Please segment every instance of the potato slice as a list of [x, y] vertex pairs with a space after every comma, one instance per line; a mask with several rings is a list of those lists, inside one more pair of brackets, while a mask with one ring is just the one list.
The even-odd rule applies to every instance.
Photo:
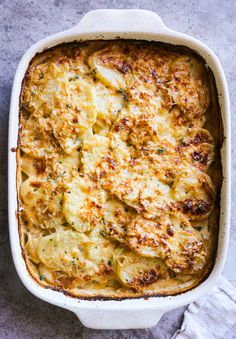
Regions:
[[109, 269], [111, 267], [112, 259], [115, 247], [115, 244], [110, 241], [111, 240], [106, 237], [105, 231], [104, 233], [103, 227], [99, 226], [97, 226], [90, 232], [88, 236], [91, 242], [91, 244], [88, 249], [88, 259], [94, 262], [100, 266], [102, 265], [104, 270], [105, 269]]
[[31, 177], [24, 181], [21, 187], [20, 192], [24, 205], [23, 212], [26, 218], [30, 225], [37, 225], [43, 228], [54, 228], [62, 224], [66, 221], [62, 211], [62, 207], [61, 204], [63, 196], [63, 189], [61, 185], [57, 185], [57, 184], [54, 180], [46, 181], [48, 180], [39, 178]]
[[155, 258], [148, 258], [142, 257], [127, 249], [121, 248], [115, 252], [113, 262], [113, 267], [119, 279], [124, 286], [132, 288], [136, 290], [141, 290], [142, 288], [155, 282], [160, 278], [163, 278], [167, 273], [166, 268], [161, 259]]
[[37, 250], [38, 246], [38, 238], [34, 237], [30, 234], [28, 234], [28, 240], [25, 246], [25, 249], [27, 257], [35, 263], [37, 264], [41, 262], [40, 261]]
[[209, 105], [210, 99], [209, 92], [204, 65], [197, 60], [184, 55], [185, 56], [180, 56], [174, 60], [170, 67], [170, 71], [172, 75], [171, 81], [167, 82], [166, 85], [168, 87], [170, 95], [172, 96], [173, 100], [180, 108], [185, 114], [186, 112], [186, 117], [191, 121], [203, 114], [204, 114]]
[[66, 191], [64, 195], [63, 204], [63, 212], [69, 224], [79, 232], [87, 232], [100, 223], [102, 218], [104, 214], [105, 191], [97, 188], [95, 183], [86, 175], [82, 176], [78, 174], [66, 186]]
[[81, 152], [82, 156], [81, 160], [83, 173], [88, 173], [93, 174], [102, 159], [107, 153], [109, 149], [110, 140], [107, 137], [98, 135], [94, 134], [96, 135], [93, 135], [89, 138], [85, 139], [83, 145]]
[[21, 133], [20, 145], [20, 149], [30, 156], [37, 158], [43, 158], [51, 154], [57, 150], [57, 146], [53, 140], [52, 141], [52, 136], [50, 132], [50, 127], [46, 118], [42, 117], [38, 117], [36, 114], [32, 114], [25, 123], [23, 129]]
[[93, 275], [97, 270], [97, 266], [86, 258], [86, 248], [91, 244], [87, 236], [83, 234], [68, 230], [52, 234], [41, 238], [38, 243], [38, 255], [42, 263], [47, 267], [56, 271], [62, 271], [70, 276], [77, 277], [82, 277], [85, 275]]
[[172, 196], [175, 202], [177, 201], [178, 208], [187, 216], [192, 220], [200, 220], [204, 219], [209, 216], [214, 206], [215, 190], [212, 182], [210, 176], [196, 168], [192, 166], [186, 166], [184, 171], [182, 171], [179, 176], [178, 174], [175, 178], [171, 191]]
[[114, 89], [118, 89], [122, 88], [122, 90], [126, 86], [124, 78], [122, 75], [122, 73], [115, 69], [110, 67], [105, 66], [101, 57], [101, 56], [105, 50], [100, 50], [100, 51], [93, 53], [88, 59], [88, 63], [91, 68], [91, 69], [95, 71], [96, 78], [97, 78], [102, 81], [105, 85]]
[[179, 135], [178, 140], [179, 145], [178, 149], [181, 156], [183, 158], [188, 162], [190, 158], [193, 165], [202, 171], [207, 171], [215, 157], [215, 150], [214, 141], [211, 135], [207, 130], [199, 128], [192, 128], [184, 133]]
[[22, 172], [28, 176], [29, 177], [35, 177], [45, 175], [46, 163], [44, 160], [45, 159], [37, 159], [24, 153], [21, 157], [20, 159], [21, 167]]
[[124, 95], [119, 91], [112, 88], [109, 88], [101, 82], [96, 82], [96, 95], [97, 99], [96, 102], [97, 118], [105, 121], [109, 124], [110, 124], [115, 121], [118, 115], [125, 105]]
[[104, 226], [104, 230], [105, 236], [109, 237], [115, 240], [120, 242], [124, 242], [124, 239], [126, 231], [127, 226], [131, 220], [135, 217], [136, 213], [135, 210], [132, 209], [127, 205], [118, 200], [115, 196], [109, 196], [109, 194], [106, 202], [105, 211], [105, 213], [103, 218]]
[[148, 220], [138, 216], [128, 225], [126, 235], [126, 244], [132, 249], [140, 255], [148, 257], [158, 257], [165, 260], [168, 267], [172, 270], [178, 273], [188, 273], [193, 274], [200, 270], [204, 267], [206, 260], [206, 255], [204, 242], [200, 233], [195, 229], [191, 225], [187, 218], [183, 215], [174, 213], [176, 215], [165, 215], [155, 220]]

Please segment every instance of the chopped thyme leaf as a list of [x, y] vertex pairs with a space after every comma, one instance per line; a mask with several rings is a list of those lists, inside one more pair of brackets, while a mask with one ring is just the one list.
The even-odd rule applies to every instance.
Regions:
[[198, 210], [202, 210], [203, 209], [203, 205], [201, 204], [198, 205]]
[[46, 280], [44, 276], [45, 275], [40, 274], [39, 278], [42, 282], [42, 280]]
[[75, 77], [69, 78], [69, 81], [75, 80], [80, 78], [81, 77], [77, 74], [75, 75], [73, 76]]
[[128, 101], [128, 99], [127, 95], [124, 91], [124, 90], [120, 88], [120, 89], [117, 90], [117, 93], [120, 93], [123, 97], [124, 101]]
[[66, 172], [67, 171], [63, 171], [59, 173], [56, 178], [58, 178], [64, 176], [64, 175]]
[[108, 265], [111, 266], [112, 264], [112, 260], [108, 260]]
[[106, 233], [104, 231], [100, 231], [100, 235], [103, 235], [101, 236], [106, 237]]
[[117, 115], [117, 112], [119, 114], [125, 106], [125, 104], [122, 104], [120, 108], [112, 112], [114, 113], [111, 114], [116, 115]]
[[81, 142], [81, 140], [78, 136], [74, 141], [74, 144], [78, 143], [76, 142]]
[[157, 148], [157, 152], [160, 154], [164, 153], [166, 150], [166, 148]]
[[33, 86], [31, 90], [32, 97], [33, 96], [36, 94], [37, 90], [35, 86]]

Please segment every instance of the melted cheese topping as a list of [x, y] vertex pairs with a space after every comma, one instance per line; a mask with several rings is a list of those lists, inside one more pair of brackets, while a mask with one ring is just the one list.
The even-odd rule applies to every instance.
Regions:
[[95, 42], [60, 46], [36, 56], [32, 61], [25, 79], [21, 99], [21, 128], [19, 134], [19, 147], [21, 151], [19, 170], [21, 175], [19, 196], [22, 243], [28, 267], [36, 280], [46, 286], [56, 287], [78, 296], [118, 297], [163, 294], [171, 294], [183, 291], [197, 284], [206, 274], [211, 256], [209, 222], [214, 206], [216, 190], [207, 172], [215, 157], [214, 141], [208, 130], [203, 128], [210, 99], [209, 81], [207, 71], [201, 61], [188, 51], [174, 50], [152, 43], [117, 41], [113, 42]]

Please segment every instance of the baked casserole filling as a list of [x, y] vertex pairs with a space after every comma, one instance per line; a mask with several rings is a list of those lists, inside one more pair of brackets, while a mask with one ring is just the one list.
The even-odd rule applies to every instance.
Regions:
[[33, 277], [39, 284], [79, 297], [93, 297], [116, 298], [159, 295], [170, 295], [185, 291], [199, 284], [210, 271], [214, 257], [218, 228], [221, 173], [219, 152], [220, 144], [220, 121], [214, 83], [209, 70], [198, 56], [185, 48], [144, 41], [118, 40], [63, 44], [36, 55], [31, 62], [23, 82], [20, 104], [20, 124], [18, 144], [18, 174], [19, 228], [22, 250], [28, 269]]

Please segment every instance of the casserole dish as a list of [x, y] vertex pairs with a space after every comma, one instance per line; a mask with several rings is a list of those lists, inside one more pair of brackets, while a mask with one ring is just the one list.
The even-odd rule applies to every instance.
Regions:
[[[226, 82], [222, 69], [215, 55], [205, 45], [194, 39], [179, 33], [172, 31], [165, 27], [159, 17], [154, 13], [138, 10], [119, 11], [115, 10], [99, 10], [88, 13], [75, 28], [55, 35], [41, 41], [30, 48], [23, 57], [18, 67], [13, 85], [9, 127], [9, 214], [12, 254], [17, 271], [22, 281], [31, 292], [40, 298], [51, 303], [73, 311], [79, 318], [85, 326], [92, 328], [108, 329], [129, 328], [144, 328], [154, 326], [164, 312], [191, 302], [207, 292], [220, 274], [222, 270], [226, 254], [229, 231], [230, 185], [230, 151], [229, 147], [230, 141], [230, 132], [229, 101]], [[16, 216], [17, 208], [16, 175], [16, 153], [11, 151], [17, 146], [19, 99], [22, 81], [29, 64], [35, 54], [64, 42], [81, 41], [101, 39], [107, 40], [116, 38], [125, 39], [135, 39], [150, 40], [185, 46], [200, 54], [212, 71], [214, 75], [218, 92], [223, 124], [223, 132], [224, 140], [221, 151], [223, 171], [223, 180], [221, 194], [221, 210], [218, 248], [214, 267], [208, 278], [197, 287], [187, 292], [175, 296], [163, 297], [152, 297], [147, 300], [143, 298], [130, 300], [106, 300], [80, 300], [70, 297], [59, 292], [43, 288], [34, 281], [28, 272], [22, 255], [17, 228], [17, 220]], [[95, 19], [98, 24], [94, 27]]]

